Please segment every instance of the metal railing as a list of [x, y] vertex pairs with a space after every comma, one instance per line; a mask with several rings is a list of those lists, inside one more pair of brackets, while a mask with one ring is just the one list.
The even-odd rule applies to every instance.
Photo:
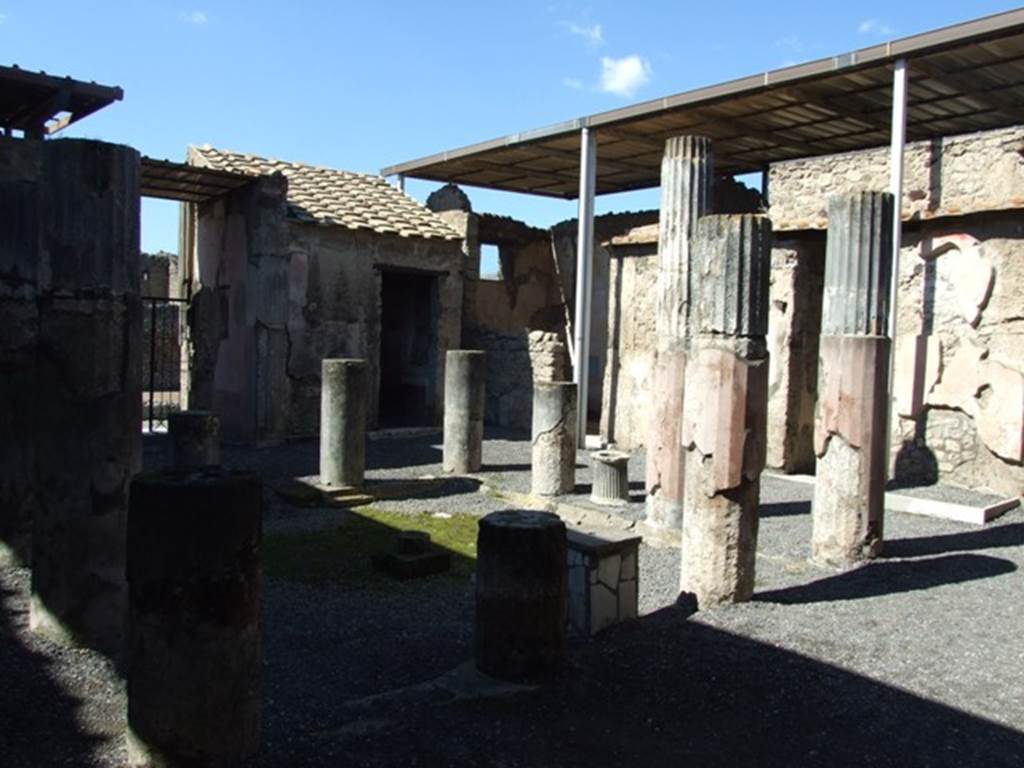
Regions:
[[143, 421], [142, 430], [152, 433], [166, 430], [168, 414], [180, 410], [181, 358], [181, 333], [188, 300], [163, 297], [143, 297]]

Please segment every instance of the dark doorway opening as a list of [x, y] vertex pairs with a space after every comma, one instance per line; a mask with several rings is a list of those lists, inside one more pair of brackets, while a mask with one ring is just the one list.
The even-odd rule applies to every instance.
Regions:
[[379, 422], [381, 427], [432, 426], [436, 424], [436, 408], [438, 365], [438, 336], [437, 329], [439, 309], [437, 277], [433, 275], [382, 271]]

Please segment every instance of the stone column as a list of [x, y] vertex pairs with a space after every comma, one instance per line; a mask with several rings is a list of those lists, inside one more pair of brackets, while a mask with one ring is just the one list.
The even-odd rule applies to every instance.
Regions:
[[113, 656], [121, 651], [127, 606], [124, 570], [125, 527], [129, 480], [141, 467], [141, 323], [139, 239], [140, 155], [132, 148], [92, 141], [64, 140], [43, 143], [40, 181], [45, 202], [39, 218], [38, 244], [33, 271], [37, 278], [38, 336], [36, 340], [32, 432], [25, 437], [34, 441], [34, 481], [38, 501], [33, 522], [32, 587], [29, 623], [34, 631], [62, 643], [91, 646]]
[[[476, 667], [486, 674], [503, 679], [519, 681], [545, 677], [556, 671], [565, 660], [567, 647], [567, 535], [564, 523], [553, 513], [508, 510], [489, 514], [480, 521], [477, 548], [475, 636]], [[574, 422], [574, 410], [569, 417]]]
[[486, 352], [474, 350], [449, 350], [446, 354], [445, 368], [443, 470], [447, 472], [462, 474], [477, 472], [481, 469], [485, 403]]
[[892, 261], [892, 237], [893, 197], [886, 192], [857, 192], [830, 198], [820, 353], [818, 402], [815, 421], [816, 482], [813, 503], [812, 553], [814, 560], [840, 566], [880, 554], [883, 538], [885, 455], [888, 413], [887, 396], [890, 344], [887, 332]]
[[220, 424], [217, 415], [208, 411], [183, 411], [169, 414], [168, 425], [172, 448], [172, 464], [176, 469], [191, 470], [220, 465]]
[[592, 485], [591, 500], [597, 504], [618, 505], [628, 502], [629, 496], [628, 463], [630, 457], [628, 453], [612, 450], [602, 450], [591, 453]]
[[38, 490], [35, 475], [35, 456], [38, 425], [34, 414], [37, 388], [37, 345], [39, 333], [39, 301], [48, 288], [41, 265], [39, 235], [46, 203], [45, 186], [42, 179], [43, 142], [0, 137], [0, 198], [4, 215], [0, 216], [0, 375], [0, 503], [0, 567], [18, 565], [27, 567], [31, 560], [31, 533], [33, 512], [38, 507]]
[[363, 359], [324, 359], [322, 363], [321, 416], [320, 435], [320, 481], [322, 485], [360, 487], [364, 480], [366, 445], [366, 420], [368, 401], [368, 365]]
[[657, 356], [653, 378], [651, 435], [648, 440], [646, 462], [647, 518], [654, 525], [678, 529], [681, 525], [683, 509], [683, 459], [680, 441], [686, 359], [687, 315], [691, 292], [688, 279], [691, 240], [698, 218], [710, 211], [713, 176], [713, 161], [710, 141], [707, 137], [679, 136], [667, 140], [661, 168], [661, 210], [659, 226], [656, 332], [657, 336]]
[[571, 492], [575, 486], [576, 440], [576, 415], [577, 389], [575, 384], [570, 382], [534, 382], [532, 425], [531, 490], [533, 494], [553, 496]]
[[681, 591], [695, 596], [699, 607], [746, 600], [753, 594], [758, 525], [759, 479], [765, 463], [768, 365], [766, 342], [769, 296], [771, 225], [767, 217], [743, 214], [706, 216], [698, 224], [690, 265], [690, 346], [686, 374], [686, 398], [682, 436], [685, 453], [685, 514], [682, 520]]
[[128, 749], [131, 766], [236, 765], [259, 748], [262, 706], [261, 595], [261, 483], [255, 475], [208, 469], [186, 474], [177, 471], [139, 475], [132, 484], [128, 534], [127, 574], [130, 592], [129, 639], [127, 646]]

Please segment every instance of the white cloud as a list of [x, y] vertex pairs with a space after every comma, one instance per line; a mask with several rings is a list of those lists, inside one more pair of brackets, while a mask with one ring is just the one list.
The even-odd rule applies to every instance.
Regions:
[[858, 27], [858, 33], [865, 34], [887, 36], [894, 34], [895, 30], [889, 25], [877, 19], [872, 18], [862, 21]]
[[208, 17], [206, 12], [202, 10], [195, 10], [179, 14], [179, 20], [185, 23], [197, 25], [204, 25], [208, 23]]
[[575, 78], [565, 77], [562, 80], [562, 84], [567, 87], [575, 90], [579, 90], [583, 88], [583, 82]]
[[639, 89], [650, 81], [651, 69], [649, 63], [636, 54], [619, 59], [615, 59], [608, 57], [602, 57], [601, 62], [602, 69], [600, 83], [600, 89], [605, 92], [611, 93], [625, 97], [631, 97]]
[[583, 25], [571, 22], [564, 21], [560, 23], [570, 34], [584, 38], [591, 44], [595, 46], [603, 45], [604, 41], [602, 26], [599, 24]]

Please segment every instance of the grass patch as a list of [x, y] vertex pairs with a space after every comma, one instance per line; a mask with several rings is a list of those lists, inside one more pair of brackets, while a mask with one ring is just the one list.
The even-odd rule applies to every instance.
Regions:
[[449, 576], [467, 577], [475, 567], [478, 518], [467, 514], [455, 514], [445, 519], [428, 515], [402, 515], [365, 506], [348, 511], [343, 522], [335, 529], [277, 533], [265, 536], [263, 543], [264, 574], [271, 578], [318, 584], [333, 582], [346, 583], [361, 583], [392, 580], [372, 567], [371, 556], [392, 549], [397, 532], [401, 530], [415, 530], [429, 533], [434, 544], [452, 552], [452, 567]]

